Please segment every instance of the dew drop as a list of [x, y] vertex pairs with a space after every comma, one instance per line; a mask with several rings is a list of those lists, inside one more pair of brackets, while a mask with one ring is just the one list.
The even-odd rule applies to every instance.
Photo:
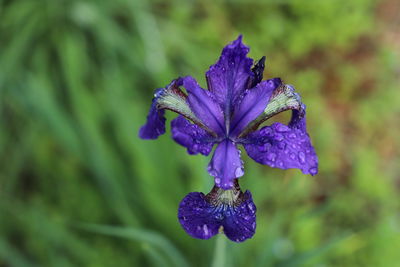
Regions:
[[271, 147], [272, 146], [271, 143], [267, 142], [269, 143], [266, 143], [262, 145], [259, 146], [259, 150], [262, 152], [264, 152], [268, 151]]
[[278, 161], [277, 163], [279, 167], [283, 167], [284, 165], [282, 161]]
[[243, 176], [244, 172], [242, 167], [237, 167], [235, 170], [235, 176], [238, 177], [239, 177]]
[[221, 180], [220, 178], [215, 178], [215, 182], [218, 186], [220, 184]]
[[267, 155], [267, 159], [273, 162], [276, 160], [276, 154], [274, 153], [270, 153]]
[[284, 136], [281, 134], [276, 134], [275, 136], [275, 140], [280, 142], [281, 141], [285, 140], [284, 139]]
[[209, 231], [207, 226], [205, 223], [203, 226], [203, 231], [205, 236], [208, 236], [209, 235]]
[[297, 137], [295, 133], [290, 133], [288, 136], [289, 138], [294, 139]]
[[314, 168], [310, 168], [309, 171], [311, 175], [313, 175], [317, 174], [318, 171], [317, 168], [313, 167]]
[[283, 142], [279, 142], [281, 143], [278, 143], [278, 148], [282, 150], [285, 149], [286, 145], [287, 144]]
[[214, 219], [221, 220], [223, 219], [223, 215], [219, 213], [216, 213], [214, 217], [216, 218]]
[[293, 161], [296, 157], [297, 156], [293, 153], [292, 152], [289, 156]]
[[251, 202], [250, 204], [249, 202], [248, 207], [250, 210], [253, 215], [255, 211], [254, 210], [254, 206]]
[[279, 132], [287, 132], [291, 129], [289, 127], [283, 124], [278, 124], [276, 127], [276, 131]]
[[299, 152], [298, 156], [299, 156], [300, 163], [304, 164], [305, 162], [305, 156], [304, 152]]

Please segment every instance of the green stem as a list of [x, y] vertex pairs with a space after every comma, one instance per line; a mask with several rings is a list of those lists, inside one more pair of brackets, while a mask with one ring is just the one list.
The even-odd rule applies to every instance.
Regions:
[[213, 259], [212, 263], [212, 267], [222, 267], [226, 266], [225, 256], [226, 246], [226, 238], [224, 234], [220, 233], [216, 235], [216, 241], [215, 246]]

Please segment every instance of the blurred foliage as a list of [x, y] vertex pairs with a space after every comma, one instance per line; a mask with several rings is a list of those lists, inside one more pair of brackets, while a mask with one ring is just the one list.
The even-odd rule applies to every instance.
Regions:
[[320, 160], [320, 173], [315, 177], [304, 176], [297, 170], [279, 170], [256, 164], [244, 155], [246, 174], [241, 180], [242, 188], [251, 190], [258, 208], [256, 236], [242, 244], [228, 243], [225, 254], [227, 266], [394, 266], [399, 263], [400, 240], [399, 173], [400, 124], [399, 57], [399, 6], [395, 0], [252, 1], [203, 1], [121, 0], [110, 1], [48, 0], [1, 0], [0, 8], [0, 266], [210, 266], [216, 239], [205, 241], [192, 239], [183, 232], [176, 218], [178, 203], [190, 191], [208, 192], [213, 184], [205, 169], [209, 159], [201, 156], [190, 156], [166, 134], [155, 141], [138, 140], [137, 133], [145, 119], [154, 89], [165, 85], [178, 76], [193, 75], [204, 86], [204, 72], [216, 61], [223, 46], [242, 33], [254, 59], [267, 55], [266, 78], [278, 76], [297, 88], [308, 108], [308, 128]]

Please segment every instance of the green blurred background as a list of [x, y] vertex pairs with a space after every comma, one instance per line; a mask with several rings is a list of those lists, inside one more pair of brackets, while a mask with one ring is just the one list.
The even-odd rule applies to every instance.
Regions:
[[[14, 1], [1, 0], [0, 8], [0, 266], [211, 266], [270, 266], [400, 266], [400, 164], [400, 92], [399, 88], [400, 66], [400, 2], [396, 0], [240, 1], [197, 1], [125, 0], [103, 1], [56, 0]], [[196, 240], [186, 235], [177, 221], [177, 208], [181, 199], [191, 191], [209, 192], [213, 179], [205, 172], [209, 157], [187, 155], [186, 149], [172, 142], [169, 132], [155, 141], [141, 141], [137, 135], [139, 127], [144, 123], [154, 89], [165, 85], [178, 76], [192, 75], [205, 87], [204, 73], [217, 59], [224, 45], [236, 38], [240, 32], [244, 35], [244, 42], [251, 47], [250, 56], [257, 59], [264, 55], [268, 58], [264, 78], [280, 77], [297, 88], [308, 108], [308, 129], [320, 160], [320, 173], [314, 177], [302, 175], [298, 170], [281, 170], [259, 165], [242, 153], [247, 174], [240, 180], [242, 188], [251, 190], [258, 208], [256, 235], [240, 245], [226, 240], [226, 248], [215, 254], [216, 243], [223, 247], [224, 239]], [[168, 121], [175, 117], [170, 112]]]

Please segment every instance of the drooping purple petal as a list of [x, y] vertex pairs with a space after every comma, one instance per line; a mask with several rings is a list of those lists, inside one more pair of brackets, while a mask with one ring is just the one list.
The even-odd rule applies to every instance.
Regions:
[[209, 89], [215, 96], [218, 103], [220, 104], [224, 111], [226, 116], [230, 114], [234, 104], [243, 91], [247, 88], [249, 80], [253, 75], [251, 68], [253, 60], [246, 56], [250, 49], [242, 43], [242, 36], [240, 35], [237, 39], [224, 48], [220, 57], [216, 64], [212, 65], [206, 74]]
[[182, 77], [183, 85], [188, 92], [188, 96], [187, 100], [189, 104], [191, 109], [194, 113], [202, 122], [205, 125], [219, 135], [222, 135], [225, 131], [224, 120], [223, 113], [219, 105], [214, 101], [209, 92], [201, 88], [193, 77], [187, 76], [183, 78]]
[[195, 238], [204, 239], [208, 239], [217, 234], [221, 228], [229, 239], [235, 242], [242, 242], [254, 235], [256, 226], [256, 208], [253, 202], [252, 197], [250, 192], [247, 190], [245, 194], [241, 193], [242, 200], [236, 205], [221, 204], [217, 205], [212, 204], [203, 193], [193, 192], [184, 197], [179, 206], [178, 213], [178, 219], [184, 230], [190, 235]]
[[160, 88], [155, 91], [154, 96], [147, 118], [146, 124], [141, 127], [139, 131], [139, 137], [143, 139], [155, 139], [159, 136], [165, 133], [165, 122], [166, 120], [164, 116], [165, 112], [163, 109], [158, 109], [157, 106], [157, 100], [159, 95], [164, 89], [165, 88]]
[[198, 126], [191, 123], [183, 117], [180, 116], [175, 119], [171, 121], [171, 130], [173, 139], [179, 144], [187, 148], [188, 154], [196, 154], [200, 153], [207, 156], [211, 152], [214, 142], [215, 138], [207, 132]]
[[209, 203], [207, 201], [204, 194], [199, 192], [191, 192], [182, 200], [179, 206], [178, 214], [178, 218], [180, 223], [186, 232], [193, 237], [201, 239], [208, 239], [217, 234], [219, 229], [221, 225], [220, 217], [214, 215], [215, 208]]
[[256, 227], [256, 207], [253, 202], [251, 193], [247, 190], [244, 194], [244, 200], [238, 207], [234, 207], [226, 211], [225, 215], [225, 219], [223, 223], [224, 232], [227, 237], [233, 241], [238, 242], [242, 242], [247, 239], [252, 237], [255, 233]]
[[231, 125], [230, 135], [234, 137], [239, 135], [249, 123], [257, 118], [264, 110], [267, 106], [271, 96], [275, 89], [281, 85], [282, 83], [280, 78], [275, 78], [269, 80], [263, 81], [256, 86], [255, 88], [247, 90], [245, 95], [241, 101], [239, 105], [235, 110], [232, 118]]
[[243, 176], [244, 172], [243, 167], [243, 163], [240, 157], [240, 151], [233, 142], [228, 139], [226, 139], [217, 145], [213, 156], [208, 166], [208, 171], [211, 176], [215, 177], [215, 182], [217, 186], [225, 190], [229, 189], [233, 187], [233, 179]]
[[318, 173], [318, 159], [314, 149], [311, 143], [310, 138], [306, 130], [305, 107], [303, 107], [304, 114], [296, 110], [293, 111], [292, 119], [288, 126], [281, 123], [275, 123], [270, 126], [267, 126], [255, 132], [251, 133], [243, 140], [243, 144], [249, 156], [259, 163], [283, 169], [294, 168], [298, 168], [305, 174], [309, 174], [314, 175]]
[[165, 134], [165, 122], [166, 120], [164, 116], [166, 109], [173, 111], [183, 116], [192, 121], [206, 130], [212, 134], [218, 135], [215, 133], [205, 125], [201, 121], [193, 112], [189, 106], [186, 94], [179, 88], [183, 83], [183, 78], [179, 78], [172, 81], [169, 85], [164, 88], [160, 88], [155, 91], [151, 106], [147, 118], [146, 124], [142, 126], [139, 132], [139, 137], [143, 139], [156, 139], [160, 135]]

